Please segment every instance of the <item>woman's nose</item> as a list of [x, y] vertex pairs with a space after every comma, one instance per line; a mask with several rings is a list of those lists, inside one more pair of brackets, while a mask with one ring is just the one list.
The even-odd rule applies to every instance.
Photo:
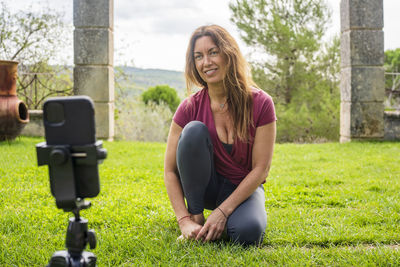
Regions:
[[204, 65], [206, 65], [206, 66], [211, 64], [211, 60], [207, 54], [205, 57], [204, 55]]

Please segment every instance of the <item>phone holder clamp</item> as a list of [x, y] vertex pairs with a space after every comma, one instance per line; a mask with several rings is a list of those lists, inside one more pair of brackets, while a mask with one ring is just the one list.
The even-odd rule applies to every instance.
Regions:
[[66, 211], [72, 211], [83, 206], [85, 202], [77, 201], [80, 197], [76, 186], [74, 166], [81, 165], [95, 165], [102, 162], [107, 156], [107, 151], [102, 148], [102, 141], [98, 141], [94, 144], [86, 145], [47, 145], [45, 141], [36, 145], [38, 164], [39, 166], [48, 165], [49, 167], [50, 176], [53, 177], [50, 181], [52, 195], [56, 198], [56, 203], [57, 207]]

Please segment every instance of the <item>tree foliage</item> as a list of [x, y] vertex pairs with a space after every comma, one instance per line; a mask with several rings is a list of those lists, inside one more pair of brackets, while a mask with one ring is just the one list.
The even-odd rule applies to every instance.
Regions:
[[62, 95], [68, 95], [72, 94], [72, 88], [71, 69], [66, 66], [51, 66], [51, 61], [59, 57], [65, 47], [68, 39], [68, 35], [73, 34], [67, 32], [69, 28], [62, 20], [63, 15], [43, 5], [42, 11], [35, 12], [31, 11], [33, 7], [28, 7], [24, 10], [13, 13], [3, 1], [0, 5], [0, 59], [19, 61], [19, 71], [17, 87], [18, 93], [27, 105], [29, 109], [35, 109], [40, 108], [43, 101], [49, 96]]
[[117, 115], [115, 119], [116, 133], [116, 139], [126, 140], [148, 142], [166, 142], [173, 114], [168, 105], [163, 102], [157, 105], [153, 102], [149, 102], [147, 105], [140, 99], [132, 97], [125, 98], [120, 98], [116, 99], [116, 109]]
[[388, 89], [397, 89], [400, 85], [400, 76], [394, 74], [396, 73], [400, 74], [400, 48], [396, 48], [398, 49], [390, 50], [386, 50], [385, 53], [385, 58], [384, 63], [385, 71], [388, 73], [393, 73], [389, 75], [386, 75], [385, 88]]
[[385, 51], [385, 55], [384, 66], [386, 74], [385, 75], [385, 89], [387, 97], [385, 103], [385, 107], [390, 110], [395, 109], [400, 110], [400, 48], [397, 49]]
[[26, 65], [32, 65], [38, 62], [47, 62], [65, 47], [66, 33], [67, 27], [61, 19], [62, 15], [54, 10], [44, 7], [42, 12], [31, 12], [32, 7], [27, 7], [26, 11], [19, 11], [15, 13], [11, 13], [7, 5], [3, 2], [0, 6], [0, 57], [9, 60], [16, 60]]
[[384, 63], [386, 70], [386, 71], [391, 72], [400, 73], [400, 48], [396, 48], [398, 49], [390, 50], [386, 50], [385, 53], [385, 58]]
[[162, 103], [163, 102], [167, 104], [172, 112], [175, 112], [180, 102], [180, 100], [177, 94], [175, 89], [170, 87], [167, 85], [158, 85], [154, 87], [150, 87], [149, 89], [142, 93], [142, 98], [143, 102], [147, 105], [151, 102], [153, 102], [158, 105]]
[[278, 141], [313, 141], [317, 139], [337, 140], [339, 136], [339, 81], [338, 77], [339, 69], [339, 38], [334, 38], [328, 43], [323, 43], [323, 38], [330, 16], [330, 12], [323, 0], [312, 0], [308, 1], [294, 0], [235, 0], [229, 5], [233, 13], [232, 20], [240, 31], [241, 36], [245, 43], [254, 48], [254, 52], [259, 60], [252, 62], [254, 80], [258, 85], [272, 95], [276, 106], [278, 121]]

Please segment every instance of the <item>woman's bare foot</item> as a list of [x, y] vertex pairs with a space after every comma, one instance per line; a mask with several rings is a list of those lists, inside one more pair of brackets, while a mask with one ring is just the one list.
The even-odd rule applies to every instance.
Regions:
[[191, 218], [194, 222], [195, 222], [200, 225], [204, 225], [205, 221], [204, 214], [202, 213], [194, 215], [192, 213]]

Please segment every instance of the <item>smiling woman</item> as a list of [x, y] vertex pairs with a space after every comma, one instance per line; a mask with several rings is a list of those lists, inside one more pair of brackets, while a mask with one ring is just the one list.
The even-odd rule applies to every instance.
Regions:
[[226, 73], [226, 60], [225, 56], [221, 55], [220, 49], [216, 46], [211, 37], [205, 36], [198, 40], [195, 44], [194, 51], [194, 59], [197, 73], [199, 74], [202, 80], [206, 82], [210, 86], [217, 86], [222, 83]]
[[[119, 65], [134, 62], [136, 67], [165, 69], [182, 71], [185, 59], [181, 52], [188, 37], [187, 33], [193, 30], [195, 26], [212, 22], [224, 26], [238, 41], [242, 50], [246, 55], [253, 52], [253, 48], [247, 46], [239, 38], [237, 28], [230, 22], [231, 12], [229, 8], [229, 0], [215, 0], [194, 1], [172, 0], [166, 1], [162, 0], [142, 1], [120, 0], [114, 2], [114, 11], [115, 26], [114, 30], [115, 44], [115, 65]], [[398, 11], [400, 7], [400, 0], [384, 0], [385, 49], [394, 49], [400, 47], [400, 36], [398, 32]], [[13, 0], [10, 7], [14, 10], [27, 10], [27, 6], [34, 12], [38, 12], [44, 4], [50, 8], [66, 14], [62, 18], [66, 24], [72, 25], [72, 17], [73, 1]], [[340, 0], [326, 0], [332, 11], [332, 22], [327, 31], [327, 38], [338, 34], [340, 30]], [[56, 63], [67, 61], [68, 66], [73, 64], [73, 44], [72, 33], [62, 35], [66, 48], [56, 56], [59, 58]], [[254, 53], [252, 60], [259, 59], [261, 53]], [[169, 49], [167, 54], [164, 49], [159, 49], [161, 43]]]
[[[199, 27], [191, 36], [186, 55], [186, 80], [189, 90], [194, 85], [204, 88], [183, 101], [178, 108], [173, 118], [167, 143], [164, 170], [164, 179], [168, 194], [182, 234], [181, 238], [212, 241], [220, 238], [224, 230], [232, 241], [244, 244], [258, 244], [262, 241], [266, 226], [266, 218], [264, 190], [262, 185], [267, 177], [271, 163], [275, 138], [275, 123], [276, 119], [274, 105], [270, 96], [256, 87], [250, 76], [249, 67], [232, 36], [222, 27], [215, 25]], [[203, 213], [204, 209], [214, 210], [205, 221]], [[188, 203], [186, 208], [184, 197]]]

